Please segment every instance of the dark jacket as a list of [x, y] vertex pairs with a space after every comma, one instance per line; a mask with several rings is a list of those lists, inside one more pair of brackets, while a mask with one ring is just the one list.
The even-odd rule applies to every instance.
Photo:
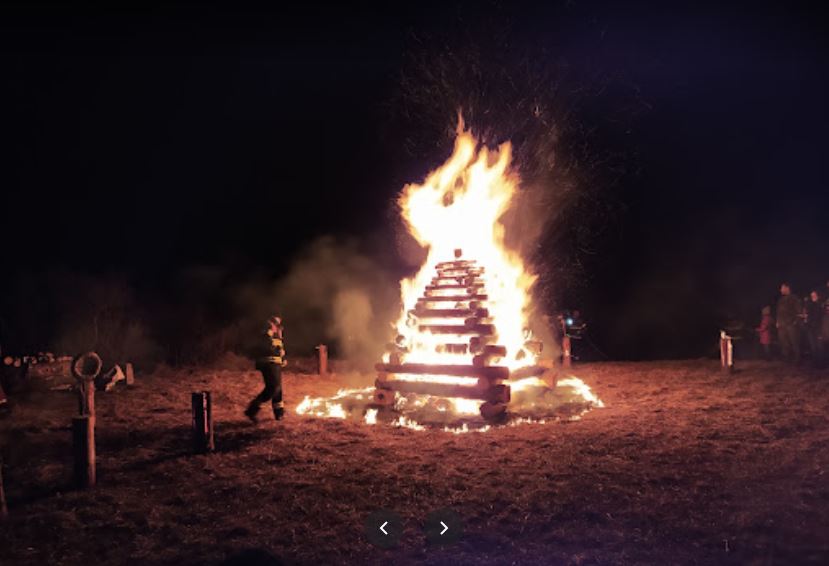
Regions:
[[257, 367], [266, 364], [274, 364], [283, 366], [287, 365], [284, 343], [280, 332], [274, 333], [268, 325], [259, 336], [255, 354]]
[[818, 332], [820, 331], [823, 314], [823, 304], [820, 302], [813, 302], [810, 297], [806, 302], [805, 308], [806, 318], [806, 325], [810, 331]]
[[777, 306], [777, 313], [776, 320], [780, 326], [792, 326], [798, 323], [802, 308], [801, 300], [793, 293], [788, 295], [782, 295], [779, 300]]

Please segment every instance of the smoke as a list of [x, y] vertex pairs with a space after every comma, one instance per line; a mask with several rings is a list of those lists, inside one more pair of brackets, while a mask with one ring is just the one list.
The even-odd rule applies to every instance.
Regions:
[[289, 355], [312, 356], [314, 347], [322, 342], [328, 345], [333, 356], [347, 360], [353, 367], [364, 369], [369, 368], [380, 359], [385, 345], [390, 339], [391, 323], [396, 317], [399, 308], [398, 283], [373, 259], [361, 251], [354, 241], [342, 241], [328, 236], [317, 239], [298, 254], [286, 275], [275, 283], [249, 283], [237, 292], [238, 303], [247, 313], [247, 335], [253, 335], [269, 314], [279, 313], [284, 319], [286, 347]]

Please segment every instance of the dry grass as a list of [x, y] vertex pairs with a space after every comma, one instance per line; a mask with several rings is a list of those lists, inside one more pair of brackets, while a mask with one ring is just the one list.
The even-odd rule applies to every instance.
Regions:
[[[216, 563], [250, 548], [263, 548], [287, 563], [564, 564], [713, 564], [829, 563], [829, 375], [757, 363], [732, 376], [722, 375], [713, 361], [590, 364], [576, 371], [607, 404], [576, 422], [502, 428], [483, 433], [458, 435], [289, 416], [283, 424], [247, 425], [240, 412], [259, 386], [257, 373], [235, 370], [166, 371], [139, 379], [138, 387], [98, 395], [99, 487], [88, 492], [69, 490], [69, 421], [76, 402], [69, 392], [33, 391], [16, 399], [13, 413], [0, 422], [6, 460], [5, 477], [11, 517], [0, 529], [0, 560], [4, 564]], [[189, 453], [189, 393], [202, 388], [214, 391], [218, 453], [196, 456]], [[372, 547], [362, 536], [362, 519], [377, 508], [397, 509], [408, 525], [400, 547], [392, 552]], [[465, 518], [466, 534], [461, 542], [446, 548], [427, 547], [420, 527], [429, 510], [451, 506]], [[305, 394], [332, 394], [340, 385], [337, 379], [291, 373], [286, 376], [287, 402], [294, 407]]]

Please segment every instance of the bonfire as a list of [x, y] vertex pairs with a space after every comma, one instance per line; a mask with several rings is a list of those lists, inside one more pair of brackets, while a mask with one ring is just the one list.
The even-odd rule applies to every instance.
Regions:
[[403, 219], [415, 240], [429, 252], [416, 275], [400, 282], [402, 311], [394, 327], [394, 337], [382, 361], [375, 366], [378, 372], [374, 389], [343, 390], [331, 399], [305, 399], [297, 409], [300, 413], [343, 418], [357, 411], [370, 425], [376, 422], [381, 411], [395, 415], [395, 424], [417, 428], [437, 418], [451, 430], [468, 429], [471, 423], [509, 422], [509, 412], [515, 422], [542, 418], [560, 414], [563, 406], [579, 405], [574, 415], [601, 403], [584, 383], [570, 375], [552, 389], [543, 378], [552, 364], [541, 362], [542, 343], [534, 339], [529, 324], [535, 275], [519, 255], [505, 246], [505, 228], [501, 221], [519, 188], [520, 180], [511, 167], [512, 150], [509, 141], [494, 150], [481, 146], [460, 120], [452, 156], [421, 183], [405, 185], [398, 201]]

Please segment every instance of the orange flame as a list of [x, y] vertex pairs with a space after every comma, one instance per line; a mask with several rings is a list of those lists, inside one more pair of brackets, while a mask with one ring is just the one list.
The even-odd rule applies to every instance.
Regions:
[[[528, 337], [527, 320], [531, 299], [530, 291], [536, 278], [524, 264], [520, 256], [504, 246], [504, 227], [500, 220], [509, 207], [518, 188], [519, 178], [510, 169], [512, 149], [508, 141], [493, 151], [479, 144], [460, 119], [453, 153], [446, 163], [428, 175], [423, 183], [406, 185], [398, 201], [401, 211], [411, 233], [420, 244], [428, 249], [428, 257], [415, 277], [401, 281], [402, 312], [395, 326], [407, 350], [402, 359], [407, 362], [442, 364], [468, 364], [472, 362], [472, 354], [440, 351], [439, 345], [448, 341], [450, 334], [433, 335], [413, 324], [408, 314], [424, 294], [434, 297], [452, 295], [448, 290], [426, 291], [438, 263], [455, 260], [455, 249], [462, 249], [464, 259], [474, 260], [484, 270], [486, 299], [485, 305], [498, 333], [497, 343], [507, 348], [507, 356], [500, 363], [513, 369], [535, 363], [537, 356], [523, 347]], [[420, 319], [419, 324], [429, 324]]]

